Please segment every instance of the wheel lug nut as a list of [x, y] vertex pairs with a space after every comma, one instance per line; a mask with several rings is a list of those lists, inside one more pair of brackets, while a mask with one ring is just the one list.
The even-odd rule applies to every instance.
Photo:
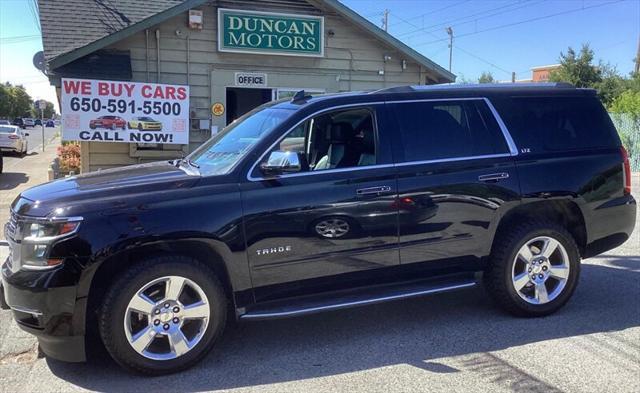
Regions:
[[173, 323], [177, 324], [178, 322], [179, 324], [179, 318], [175, 317], [174, 319], [173, 317]]
[[528, 272], [531, 272], [532, 270], [532, 268], [530, 268], [529, 267]]
[[543, 266], [542, 269], [543, 271], [547, 271], [548, 270], [547, 266]]
[[180, 311], [179, 306], [178, 308], [177, 306], [173, 308], [173, 312], [176, 313], [178, 313]]
[[164, 306], [165, 308], [169, 308], [170, 307], [169, 303], [165, 303]]
[[541, 280], [544, 276], [542, 274], [539, 274], [538, 276]]
[[164, 324], [163, 326], [164, 330], [169, 330], [170, 326], [169, 324]]
[[158, 326], [160, 324], [160, 320], [156, 319], [157, 320], [153, 320], [155, 321], [153, 322], [155, 326]]
[[156, 315], [160, 314], [160, 310], [158, 309], [156, 309], [155, 312]]

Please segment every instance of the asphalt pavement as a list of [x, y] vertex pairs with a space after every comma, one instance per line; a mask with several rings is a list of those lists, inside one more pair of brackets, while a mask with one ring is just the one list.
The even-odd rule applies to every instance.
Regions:
[[[203, 361], [192, 369], [179, 374], [153, 378], [133, 376], [124, 372], [103, 353], [84, 364], [68, 364], [39, 356], [33, 341], [22, 353], [6, 354], [0, 357], [0, 392], [96, 391], [103, 392], [196, 392], [221, 390], [239, 392], [510, 392], [639, 392], [640, 386], [640, 229], [624, 245], [601, 256], [583, 262], [580, 283], [571, 301], [555, 315], [536, 319], [514, 318], [495, 308], [481, 287], [458, 292], [283, 320], [240, 323], [227, 329], [221, 341]], [[0, 313], [0, 348], [21, 338], [7, 311]], [[640, 176], [634, 175], [634, 190], [636, 198], [640, 197]]]

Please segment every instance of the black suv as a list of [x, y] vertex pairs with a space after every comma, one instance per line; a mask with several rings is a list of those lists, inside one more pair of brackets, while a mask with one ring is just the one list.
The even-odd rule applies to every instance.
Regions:
[[169, 373], [193, 365], [213, 346], [230, 318], [245, 320], [287, 317], [471, 287], [482, 280], [497, 303], [513, 315], [533, 317], [551, 314], [569, 301], [578, 281], [581, 260], [611, 249], [627, 241], [635, 225], [636, 203], [630, 192], [630, 165], [615, 129], [594, 91], [563, 85], [531, 85], [472, 87], [400, 87], [368, 93], [351, 93], [310, 97], [300, 92], [290, 101], [280, 101], [261, 106], [239, 119], [184, 159], [95, 172], [30, 188], [13, 202], [6, 234], [12, 253], [1, 269], [4, 295], [19, 325], [39, 338], [42, 350], [51, 357], [69, 361], [85, 361], [85, 339], [97, 333], [116, 362], [131, 370], [151, 374]]

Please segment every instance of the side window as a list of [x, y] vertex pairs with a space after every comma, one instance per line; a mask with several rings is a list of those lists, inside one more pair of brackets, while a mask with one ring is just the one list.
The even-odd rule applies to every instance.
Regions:
[[596, 97], [539, 97], [514, 97], [497, 102], [497, 107], [510, 132], [519, 148], [535, 152], [588, 149], [618, 146], [618, 137], [609, 117], [602, 105]]
[[274, 150], [285, 151], [291, 151], [299, 153], [303, 159], [302, 172], [375, 165], [377, 161], [376, 150], [376, 139], [375, 118], [371, 109], [367, 108], [358, 108], [326, 113], [310, 119], [294, 128], [285, 136]]
[[400, 103], [390, 105], [398, 125], [405, 162], [468, 157], [506, 153], [510, 152], [497, 123], [482, 100], [461, 100], [459, 101], [435, 101]]

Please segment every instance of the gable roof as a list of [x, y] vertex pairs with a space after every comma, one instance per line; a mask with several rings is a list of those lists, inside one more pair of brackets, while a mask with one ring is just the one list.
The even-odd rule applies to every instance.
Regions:
[[[62, 66], [175, 16], [206, 3], [209, 0], [155, 0], [151, 1], [133, 0], [38, 0], [45, 58], [52, 70]], [[409, 58], [431, 71], [436, 75], [439, 82], [454, 82], [456, 76], [426, 57], [395, 38], [337, 0], [308, 0], [311, 4], [333, 11], [388, 45], [392, 46]]]

